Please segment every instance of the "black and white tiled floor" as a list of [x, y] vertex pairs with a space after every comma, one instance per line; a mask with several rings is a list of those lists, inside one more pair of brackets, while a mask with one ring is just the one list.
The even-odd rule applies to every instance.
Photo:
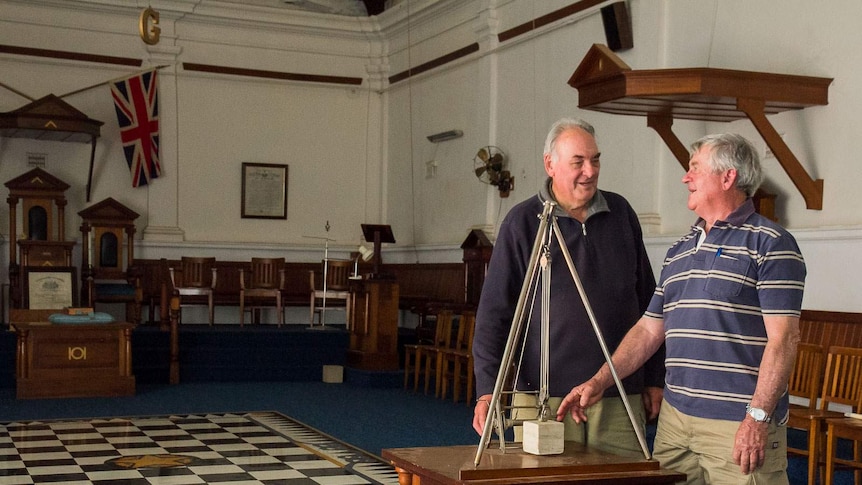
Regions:
[[397, 484], [397, 476], [392, 467], [377, 457], [353, 448], [275, 412], [257, 412], [244, 414], [213, 414], [0, 423], [0, 485], [32, 484], [158, 484], [170, 485], [203, 484], [257, 485], [261, 484], [310, 485]]

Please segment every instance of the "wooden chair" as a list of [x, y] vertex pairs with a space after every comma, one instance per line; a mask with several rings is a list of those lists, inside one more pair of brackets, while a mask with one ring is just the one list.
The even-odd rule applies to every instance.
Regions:
[[[825, 349], [819, 345], [807, 343], [799, 343], [797, 349], [797, 353], [793, 368], [789, 379], [788, 392], [790, 396], [808, 400], [806, 405], [791, 404], [787, 428], [809, 430], [813, 413], [816, 413], [817, 400], [821, 393], [824, 373]], [[816, 443], [812, 444], [811, 440], [816, 440], [816, 433], [808, 436], [809, 442], [806, 448], [796, 448], [788, 446], [787, 451], [789, 455], [805, 456], [808, 460], [809, 482], [816, 472], [818, 458], [816, 453], [809, 453], [809, 450], [817, 449]]]
[[844, 413], [829, 408], [833, 404], [851, 406], [855, 412], [859, 412], [859, 402], [862, 395], [862, 349], [849, 347], [831, 346], [828, 351], [820, 401], [817, 409], [791, 409], [788, 427], [806, 429], [808, 433], [809, 483], [814, 483], [818, 468], [825, 463], [821, 455], [825, 448], [825, 439], [824, 430], [828, 419], [843, 418]]
[[[847, 417], [827, 420], [827, 440], [826, 445], [825, 484], [834, 484], [835, 467], [840, 465], [854, 470], [854, 485], [860, 485], [862, 481], [862, 416], [857, 415], [853, 417]], [[838, 458], [837, 453], [837, 445], [839, 439], [851, 440], [852, 444], [852, 457], [848, 459]], [[856, 405], [857, 409], [862, 408], [862, 402]]]
[[214, 325], [214, 303], [213, 296], [217, 281], [217, 270], [214, 257], [182, 257], [179, 268], [169, 267], [170, 280], [175, 293], [180, 296], [180, 307], [198, 305], [197, 303], [182, 302], [182, 296], [206, 296], [208, 309], [209, 325]]
[[140, 215], [112, 198], [108, 198], [79, 212], [82, 222], [81, 229], [83, 241], [82, 262], [82, 302], [93, 308], [98, 303], [123, 303], [126, 307], [126, 321], [139, 324], [142, 296], [140, 276], [133, 266], [134, 254], [134, 235], [136, 231], [134, 221]]
[[418, 390], [420, 374], [425, 368], [425, 391], [427, 395], [430, 385], [430, 370], [432, 361], [436, 370], [436, 360], [437, 348], [448, 347], [451, 340], [452, 328], [452, 312], [448, 310], [442, 310], [436, 313], [435, 333], [432, 341], [427, 343], [423, 342], [405, 346], [405, 362], [404, 387], [407, 388], [410, 373], [413, 373], [413, 384], [414, 392]]
[[475, 312], [465, 311], [461, 316], [459, 324], [458, 337], [452, 348], [440, 350], [439, 354], [442, 360], [441, 382], [441, 398], [446, 399], [450, 380], [452, 383], [453, 400], [456, 404], [459, 400], [461, 388], [466, 386], [466, 401], [469, 406], [473, 399], [474, 377], [472, 358], [472, 347], [475, 328]]
[[282, 294], [285, 288], [285, 258], [252, 258], [248, 279], [245, 269], [240, 268], [240, 326], [244, 326], [244, 317], [246, 309], [246, 297], [250, 301], [249, 310], [252, 315], [252, 323], [259, 323], [259, 311], [262, 306], [266, 306], [267, 301], [273, 301], [278, 314], [278, 327], [282, 325], [284, 321]]
[[[825, 469], [825, 483], [832, 485], [836, 466], [854, 469], [854, 485], [860, 485], [862, 481], [862, 416], [858, 415], [862, 412], [862, 348], [856, 348], [842, 347], [840, 352], [836, 351], [835, 357], [837, 372], [832, 381], [826, 385], [834, 385], [845, 389], [849, 396], [855, 393], [857, 398], [851, 411], [855, 417], [846, 417], [827, 419], [826, 424]], [[852, 441], [852, 456], [848, 459], [837, 457], [837, 448], [838, 438]]]
[[313, 326], [315, 313], [319, 315], [320, 326], [325, 326], [325, 311], [330, 310], [337, 310], [346, 312], [346, 322], [350, 319], [348, 300], [350, 295], [349, 290], [349, 278], [353, 263], [352, 260], [325, 259], [322, 262], [322, 285], [317, 285], [314, 271], [309, 271], [310, 305], [310, 325]]

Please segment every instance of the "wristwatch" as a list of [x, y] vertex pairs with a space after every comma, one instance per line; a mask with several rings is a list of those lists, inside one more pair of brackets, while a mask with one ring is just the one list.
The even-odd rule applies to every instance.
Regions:
[[766, 411], [760, 408], [751, 407], [750, 405], [746, 405], [746, 413], [752, 417], [756, 422], [760, 422], [771, 423], [772, 418]]

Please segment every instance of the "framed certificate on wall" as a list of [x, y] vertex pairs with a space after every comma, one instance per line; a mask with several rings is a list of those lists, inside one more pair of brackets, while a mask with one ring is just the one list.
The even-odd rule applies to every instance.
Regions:
[[66, 307], [74, 307], [77, 290], [76, 267], [23, 267], [24, 279], [24, 307], [30, 309], [62, 309]]
[[287, 219], [287, 195], [288, 165], [253, 163], [242, 163], [242, 191], [241, 218], [276, 219]]

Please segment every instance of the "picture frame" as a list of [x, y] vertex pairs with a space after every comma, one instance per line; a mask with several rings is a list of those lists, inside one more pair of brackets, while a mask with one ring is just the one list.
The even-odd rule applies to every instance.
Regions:
[[68, 307], [75, 307], [78, 293], [76, 273], [76, 267], [58, 267], [44, 266], [34, 267], [26, 266], [22, 268], [23, 278], [23, 287], [24, 307], [33, 310], [58, 310]]
[[288, 171], [288, 165], [282, 164], [248, 163], [242, 163], [242, 174], [241, 217], [253, 219], [287, 219]]

